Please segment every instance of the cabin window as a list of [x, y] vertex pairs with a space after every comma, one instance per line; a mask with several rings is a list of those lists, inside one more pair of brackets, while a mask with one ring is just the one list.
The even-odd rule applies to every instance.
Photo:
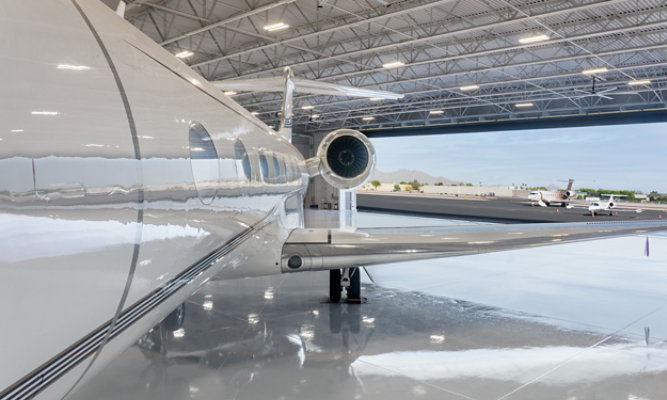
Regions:
[[260, 168], [261, 174], [264, 181], [267, 182], [269, 177], [268, 162], [266, 157], [263, 153], [259, 155]]
[[275, 183], [279, 183], [281, 179], [281, 174], [279, 161], [275, 155], [274, 154], [272, 158], [273, 164], [273, 172], [272, 176], [274, 184]]
[[245, 147], [241, 141], [237, 140], [235, 144], [235, 158], [237, 161], [237, 169], [243, 171], [246, 180], [250, 181], [252, 176], [251, 172], [251, 166], [249, 157]]
[[288, 176], [288, 172], [287, 165], [285, 160], [282, 160], [281, 176], [281, 180], [282, 182], [286, 182], [289, 181]]
[[205, 204], [210, 204], [215, 197], [220, 178], [220, 170], [218, 162], [218, 155], [212, 140], [205, 128], [199, 123], [191, 123], [189, 131], [189, 144], [190, 158], [195, 186], [201, 201]]

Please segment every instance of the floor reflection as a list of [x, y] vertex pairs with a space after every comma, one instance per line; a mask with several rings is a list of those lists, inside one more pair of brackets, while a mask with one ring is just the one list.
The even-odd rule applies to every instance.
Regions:
[[363, 284], [369, 304], [328, 304], [325, 296], [328, 285], [326, 272], [290, 275], [233, 281], [211, 281], [186, 303], [186, 318], [182, 328], [172, 333], [159, 325], [110, 364], [108, 368], [73, 395], [71, 399], [381, 399], [391, 398], [486, 399], [493, 398], [534, 399], [657, 399], [667, 391], [667, 350], [664, 343], [634, 343], [619, 337], [560, 329], [525, 315], [511, 315], [505, 311], [461, 301]]

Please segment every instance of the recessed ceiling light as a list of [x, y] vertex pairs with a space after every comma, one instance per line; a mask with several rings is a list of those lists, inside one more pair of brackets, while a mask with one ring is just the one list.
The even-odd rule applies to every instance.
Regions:
[[517, 103], [516, 102], [515, 107], [522, 108], [526, 108], [533, 107], [534, 104], [531, 102], [525, 102], [523, 103]]
[[383, 64], [382, 66], [387, 69], [392, 68], [396, 68], [404, 65], [404, 63], [402, 61], [398, 60], [396, 61], [395, 61]]
[[264, 26], [263, 29], [270, 32], [276, 31], [288, 28], [290, 26], [289, 25], [282, 22], [277, 22], [279, 23], [276, 23]]
[[365, 121], [370, 121], [375, 119], [375, 118], [371, 116], [366, 116], [368, 117], [363, 117], [362, 120]]
[[644, 79], [640, 80], [632, 80], [628, 82], [628, 85], [633, 86], [643, 85], [647, 85], [651, 83], [651, 81], [647, 79]]
[[305, 105], [301, 107], [303, 111], [304, 110], [310, 110], [314, 109], [314, 106], [312, 105]]
[[430, 110], [429, 113], [431, 115], [440, 115], [444, 113], [444, 111], [442, 110]]
[[478, 85], [467, 85], [465, 86], [461, 86], [460, 89], [462, 91], [472, 91], [480, 89]]
[[176, 53], [175, 56], [182, 59], [190, 57], [195, 54], [191, 51], [187, 50], [183, 50], [183, 51]]
[[584, 70], [583, 69], [582, 74], [586, 75], [590, 75], [604, 73], [608, 71], [609, 70], [605, 67], [601, 67], [599, 68], [595, 68]]
[[78, 71], [90, 70], [92, 68], [91, 67], [83, 65], [76, 65], [62, 64], [57, 65], [57, 69], [69, 70]]
[[236, 95], [238, 93], [234, 91], [225, 91], [224, 94], [228, 96]]
[[537, 35], [529, 37], [521, 38], [519, 39], [519, 43], [524, 44], [528, 44], [540, 42], [545, 41], [550, 39], [548, 35], [543, 34], [539, 34], [541, 35]]

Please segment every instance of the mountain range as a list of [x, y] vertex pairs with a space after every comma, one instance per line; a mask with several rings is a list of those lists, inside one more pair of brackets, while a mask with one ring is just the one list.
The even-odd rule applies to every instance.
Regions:
[[377, 180], [386, 183], [399, 183], [402, 181], [408, 182], [415, 179], [422, 183], [434, 184], [441, 181], [445, 185], [457, 183], [461, 181], [455, 181], [442, 177], [443, 176], [434, 177], [425, 172], [405, 169], [401, 169], [391, 172], [387, 172], [375, 170], [370, 180]]

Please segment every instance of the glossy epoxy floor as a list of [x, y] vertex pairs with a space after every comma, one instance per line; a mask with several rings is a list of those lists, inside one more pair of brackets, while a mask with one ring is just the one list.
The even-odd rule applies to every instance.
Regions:
[[187, 314], [183, 329], [174, 333], [153, 332], [151, 345], [135, 346], [127, 350], [104, 371], [70, 398], [75, 399], [419, 399], [662, 399], [667, 393], [667, 347], [663, 342], [646, 344], [625, 338], [557, 328], [528, 317], [472, 303], [363, 284], [369, 303], [364, 305], [328, 304], [324, 296], [328, 286], [326, 273], [305, 273], [292, 275], [232, 281], [211, 281], [186, 303]]
[[[363, 292], [369, 303], [360, 305], [327, 303], [328, 273], [316, 272], [231, 281], [210, 281], [188, 301], [184, 329], [171, 333], [157, 328], [117, 358], [106, 369], [69, 398], [74, 400], [93, 399], [454, 399], [606, 399], [639, 400], [667, 398], [667, 234], [651, 236], [651, 258], [642, 255], [645, 237], [631, 237], [459, 258], [424, 261], [369, 269], [375, 284], [365, 274]], [[437, 225], [461, 222], [360, 213], [360, 226]]]

